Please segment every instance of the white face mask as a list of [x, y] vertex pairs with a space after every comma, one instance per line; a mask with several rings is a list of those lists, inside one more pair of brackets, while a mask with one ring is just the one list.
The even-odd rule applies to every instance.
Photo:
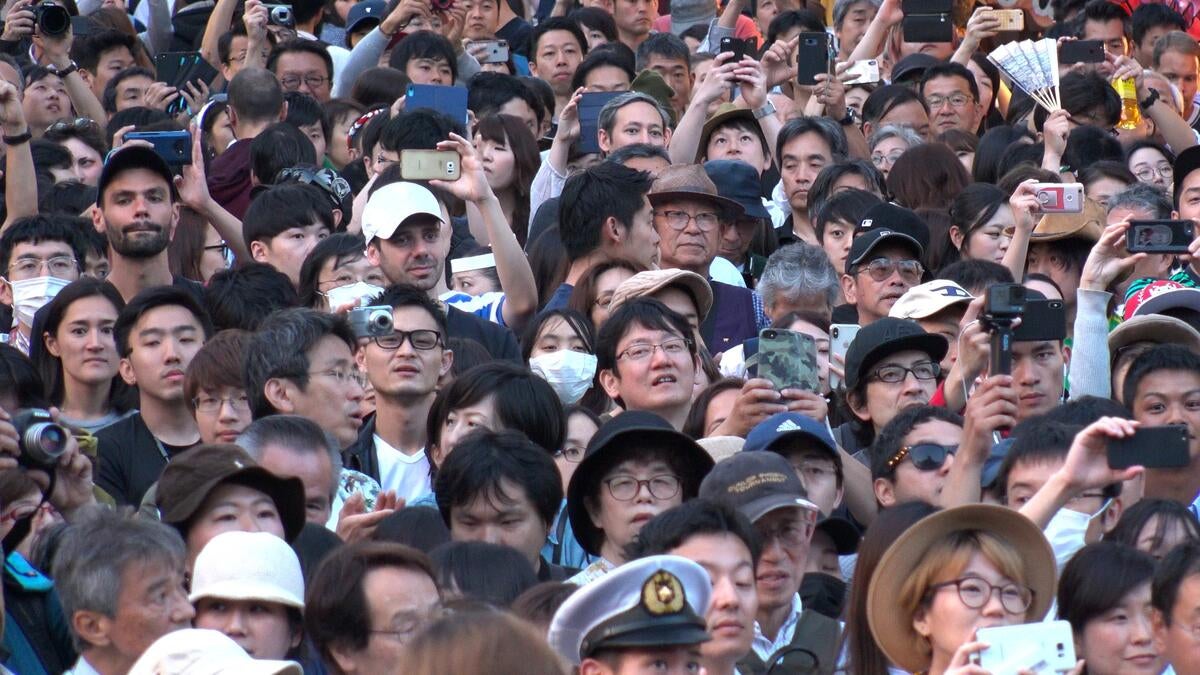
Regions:
[[1093, 514], [1077, 511], [1064, 507], [1059, 509], [1050, 521], [1044, 530], [1044, 534], [1054, 550], [1057, 561], [1060, 568], [1081, 548], [1085, 545], [1085, 536], [1091, 521], [1102, 516], [1107, 510], [1113, 500], [1109, 498], [1104, 503], [1100, 510]]
[[323, 293], [327, 300], [331, 310], [335, 309], [352, 302], [357, 306], [382, 293], [385, 289], [379, 286], [360, 281], [355, 283], [335, 288]]
[[70, 281], [51, 276], [43, 276], [30, 279], [9, 282], [12, 287], [13, 297], [13, 309], [18, 322], [27, 326], [31, 326], [36, 312], [56, 296], [61, 289], [70, 283]]
[[597, 366], [597, 356], [571, 350], [560, 350], [532, 357], [529, 362], [531, 370], [550, 384], [564, 405], [577, 403], [592, 385]]

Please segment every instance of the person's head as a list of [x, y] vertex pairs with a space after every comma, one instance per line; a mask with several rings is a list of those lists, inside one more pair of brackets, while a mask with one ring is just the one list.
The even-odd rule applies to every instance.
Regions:
[[940, 362], [949, 346], [942, 335], [931, 335], [911, 320], [884, 318], [862, 328], [847, 351], [845, 371], [846, 403], [856, 420], [878, 432], [903, 410], [927, 404], [934, 393], [940, 371]]
[[654, 210], [654, 223], [659, 236], [659, 263], [665, 268], [678, 268], [706, 275], [710, 264], [717, 255], [720, 244], [722, 227], [733, 225], [743, 212], [742, 205], [720, 195], [715, 185], [699, 164], [669, 166], [660, 172], [648, 196]]
[[406, 75], [413, 84], [453, 85], [457, 79], [457, 58], [453, 47], [448, 40], [439, 34], [426, 30], [420, 30], [405, 37], [390, 53], [388, 65]]
[[277, 310], [300, 306], [295, 289], [288, 277], [271, 266], [264, 263], [251, 263], [239, 268], [222, 270], [211, 277], [205, 290], [205, 306], [218, 330], [235, 328], [254, 332], [265, 318]]
[[558, 470], [550, 453], [530, 441], [522, 434], [510, 431], [494, 432], [484, 429], [467, 435], [456, 445], [453, 453], [439, 466], [434, 483], [439, 509], [455, 541], [478, 541], [509, 546], [520, 552], [534, 568], [541, 566], [540, 551], [561, 505], [563, 493]]
[[949, 208], [954, 198], [971, 183], [970, 175], [952, 150], [940, 143], [931, 143], [911, 148], [898, 158], [888, 176], [887, 187], [895, 203], [910, 209], [925, 208]]
[[571, 82], [572, 90], [583, 87], [590, 92], [613, 92], [628, 91], [635, 76], [634, 63], [617, 49], [603, 48], [592, 51], [583, 60], [576, 69]]
[[465, 3], [466, 13], [465, 24], [463, 30], [463, 36], [470, 40], [488, 40], [494, 38], [496, 31], [500, 26], [500, 0], [469, 0]]
[[128, 385], [137, 387], [144, 407], [149, 399], [167, 406], [186, 406], [184, 395], [185, 372], [195, 355], [212, 333], [212, 327], [207, 314], [191, 294], [176, 287], [160, 286], [146, 289], [133, 298], [120, 312], [112, 328], [119, 358], [119, 374]]
[[938, 503], [962, 436], [962, 418], [942, 408], [923, 405], [903, 410], [894, 416], [881, 430], [869, 450], [876, 499], [880, 505], [887, 507], [911, 501]]
[[263, 322], [246, 348], [245, 369], [246, 393], [250, 400], [251, 411], [255, 419], [276, 413], [299, 414], [310, 418], [335, 436], [342, 445], [348, 445], [356, 439], [362, 416], [359, 404], [364, 395], [360, 372], [356, 368], [353, 354], [356, 340], [344, 318], [309, 309], [293, 308], [277, 312]]
[[683, 115], [691, 96], [694, 77], [690, 65], [690, 52], [683, 40], [670, 32], [653, 34], [638, 46], [636, 67], [639, 72], [647, 69], [658, 72], [675, 93], [671, 100], [678, 115]]
[[1139, 183], [1156, 187], [1168, 196], [1167, 201], [1170, 205], [1169, 195], [1173, 189], [1173, 166], [1175, 159], [1175, 154], [1161, 144], [1148, 140], [1131, 143], [1125, 150], [1125, 163], [1127, 167]]
[[886, 180], [881, 171], [865, 159], [844, 159], [825, 166], [816, 177], [809, 190], [808, 201], [808, 214], [810, 221], [815, 219], [826, 201], [840, 191], [854, 189], [866, 191], [881, 197], [887, 194]]
[[284, 121], [298, 129], [312, 144], [315, 150], [316, 163], [325, 161], [326, 149], [330, 141], [330, 122], [326, 117], [320, 102], [309, 94], [298, 91], [288, 91], [284, 93], [287, 106], [287, 115]]
[[[367, 242], [366, 254], [368, 263], [379, 267], [389, 282], [393, 284], [402, 283], [411, 285], [428, 292], [443, 278], [443, 270], [450, 246], [450, 219], [444, 203], [432, 191], [417, 183], [393, 182], [380, 186], [382, 178], [377, 180], [362, 216], [362, 230]], [[399, 175], [389, 168], [381, 177]]]
[[530, 56], [529, 67], [531, 75], [549, 83], [556, 96], [561, 97], [569, 96], [572, 91], [571, 86], [576, 71], [588, 50], [588, 40], [576, 22], [565, 17], [552, 17], [538, 23], [530, 35]]
[[1197, 89], [1197, 76], [1200, 69], [1200, 50], [1195, 39], [1181, 29], [1177, 29], [1158, 36], [1152, 47], [1150, 62], [1154, 70], [1162, 76], [1172, 85], [1179, 90], [1179, 94], [1183, 97], [1185, 111], [1190, 111], [1193, 107], [1188, 103], [1195, 96]]
[[592, 255], [599, 258], [625, 260], [641, 268], [654, 268], [657, 264], [659, 237], [653, 225], [652, 207], [646, 196], [652, 185], [651, 175], [611, 162], [603, 162], [569, 178], [565, 183], [559, 204], [559, 231], [568, 259], [573, 262]]
[[239, 126], [264, 126], [282, 119], [286, 113], [286, 105], [281, 85], [272, 72], [259, 68], [249, 68], [241, 71], [231, 80], [228, 89], [228, 97], [231, 120], [236, 130]]
[[331, 95], [334, 73], [332, 57], [326, 48], [315, 40], [295, 39], [278, 45], [273, 48], [267, 60], [266, 67], [273, 73], [284, 91], [293, 92], [298, 91], [309, 95], [321, 102], [328, 100]]
[[990, 261], [975, 259], [965, 259], [950, 264], [938, 271], [936, 277], [942, 279], [953, 281], [973, 295], [978, 296], [985, 293], [988, 287], [995, 284], [1013, 283], [1014, 279], [1011, 272], [1001, 264]]
[[87, 35], [76, 36], [72, 43], [70, 56], [77, 65], [81, 76], [98, 98], [102, 95], [109, 80], [122, 71], [135, 65], [136, 61], [135, 56], [140, 50], [141, 46], [136, 36], [119, 30], [104, 29]]
[[781, 455], [790, 463], [804, 488], [808, 498], [824, 515], [829, 515], [840, 505], [844, 492], [844, 478], [842, 462], [835, 443], [821, 423], [798, 413], [778, 413], [760, 422], [748, 433], [743, 451], [768, 451]]
[[772, 159], [767, 141], [757, 121], [743, 109], [730, 107], [721, 107], [705, 124], [704, 132], [701, 139], [699, 155], [707, 161], [716, 160], [739, 160], [748, 164], [760, 174], [771, 165]]
[[67, 285], [46, 306], [36, 326], [38, 333], [31, 342], [30, 358], [39, 371], [50, 404], [63, 405], [67, 381], [87, 387], [108, 387], [108, 403], [111, 407], [123, 389], [121, 381], [116, 378], [119, 363], [113, 331], [118, 315], [125, 303], [114, 287], [97, 279], [83, 278]]
[[1008, 195], [990, 183], [971, 183], [955, 197], [950, 209], [950, 240], [963, 259], [980, 259], [998, 263], [1002, 261], [1011, 239], [1007, 232], [1014, 224], [1014, 216], [1008, 204]]
[[547, 645], [544, 632], [508, 613], [492, 611], [465, 611], [435, 620], [411, 641], [403, 656], [405, 669], [414, 672], [437, 673], [454, 673], [464, 675], [485, 675], [496, 672], [521, 672], [533, 675], [565, 675], [560, 657]]
[[103, 164], [103, 159], [108, 150], [101, 128], [96, 122], [87, 118], [77, 118], [72, 121], [63, 121], [50, 125], [43, 135], [43, 139], [59, 144], [71, 154], [74, 172], [80, 182], [94, 187], [97, 183]]
[[867, 28], [878, 10], [880, 4], [870, 0], [839, 0], [834, 3], [833, 14], [833, 21], [834, 33], [838, 38], [839, 46], [843, 54], [850, 55], [866, 33]]
[[588, 317], [597, 331], [609, 317], [612, 297], [617, 287], [623, 282], [641, 271], [641, 267], [621, 259], [611, 259], [591, 266], [574, 286], [568, 303], [568, 307]]
[[1155, 637], [1155, 645], [1166, 661], [1178, 672], [1195, 672], [1200, 666], [1200, 641], [1192, 629], [1195, 615], [1200, 609], [1200, 544], [1192, 541], [1179, 546], [1165, 556], [1155, 571], [1151, 587], [1151, 600], [1154, 610], [1153, 618]]
[[472, 79], [468, 97], [468, 107], [479, 120], [495, 115], [509, 115], [517, 118], [526, 126], [533, 138], [537, 138], [540, 134], [538, 109], [540, 105], [535, 94], [516, 77], [498, 73], [481, 73]]
[[697, 347], [686, 319], [664, 306], [660, 301], [648, 298], [639, 298], [624, 304], [614, 312], [600, 329], [596, 349], [600, 384], [608, 395], [626, 410], [640, 409], [676, 417], [690, 404], [698, 364]]
[[612, 4], [612, 11], [618, 30], [619, 35], [622, 40], [636, 42], [651, 32], [653, 21], [658, 15], [658, 0], [615, 0]]
[[[770, 255], [762, 272], [756, 289], [763, 298], [763, 308], [768, 317], [779, 319], [793, 312], [805, 311], [828, 317], [836, 303], [839, 291], [837, 274], [824, 249], [802, 242], [780, 248]], [[851, 237], [848, 231], [845, 235], [847, 240]]]
[[195, 609], [194, 627], [219, 631], [232, 639], [254, 659], [282, 660], [299, 646], [303, 635], [303, 606], [304, 584], [298, 556], [285, 541], [269, 533], [230, 531], [218, 535], [210, 540], [196, 557], [192, 572], [189, 597]]
[[264, 189], [250, 204], [243, 221], [243, 236], [255, 261], [268, 264], [286, 275], [293, 284], [298, 284], [301, 267], [306, 257], [318, 243], [332, 232], [334, 225], [334, 214], [328, 201], [316, 186], [302, 184], [285, 184]]
[[320, 241], [305, 258], [299, 272], [298, 294], [302, 305], [320, 309], [332, 310], [353, 300], [374, 297], [388, 284], [381, 270], [367, 261], [365, 254], [365, 243], [361, 235], [345, 233], [335, 233]]
[[1084, 8], [1083, 16], [1084, 18], [1081, 38], [1087, 40], [1099, 40], [1103, 42], [1105, 51], [1114, 56], [1124, 56], [1129, 54], [1130, 48], [1128, 35], [1129, 31], [1128, 23], [1130, 18], [1126, 9], [1106, 0], [1090, 0]]
[[429, 402], [441, 379], [450, 371], [454, 355], [447, 345], [448, 332], [445, 313], [427, 293], [412, 286], [395, 285], [370, 301], [372, 305], [390, 307], [395, 330], [391, 335], [360, 339], [356, 355], [357, 364], [365, 371], [377, 398], [384, 400], [391, 406], [408, 408]]
[[1158, 345], [1136, 358], [1126, 374], [1122, 400], [1132, 412], [1135, 419], [1146, 425], [1183, 424], [1189, 428], [1189, 452], [1194, 461], [1200, 454], [1200, 416], [1192, 402], [1200, 399], [1200, 357], [1181, 345]]
[[816, 213], [812, 222], [818, 242], [835, 270], [844, 270], [855, 230], [870, 209], [882, 202], [876, 194], [863, 190], [849, 188], [837, 192], [830, 196]]
[[155, 80], [154, 72], [139, 66], [132, 66], [121, 71], [110, 78], [99, 98], [105, 111], [111, 115], [122, 110], [143, 105], [145, 91]]
[[[1044, 241], [1030, 241], [1026, 257], [1026, 274], [1040, 273], [1050, 278], [1059, 288], [1067, 308], [1073, 310], [1083, 267], [1095, 242], [1093, 238], [1085, 236], [1066, 236], [1068, 237]], [[1104, 219], [1103, 210], [1096, 205], [1085, 205], [1085, 215], [1090, 227], [1100, 228]], [[1094, 226], [1089, 223], [1095, 222]]]
[[848, 147], [845, 133], [835, 121], [822, 117], [799, 117], [788, 122], [779, 132], [776, 147], [776, 163], [781, 175], [783, 188], [794, 214], [808, 214], [809, 192], [818, 175], [825, 166], [841, 159], [847, 155]]
[[672, 133], [670, 114], [664, 106], [648, 94], [636, 91], [631, 91], [613, 98], [601, 108], [598, 118], [597, 138], [600, 149], [605, 153], [610, 153], [626, 145], [637, 143], [647, 143], [665, 147], [669, 145]]
[[79, 278], [83, 268], [83, 238], [74, 222], [67, 217], [35, 215], [14, 220], [0, 237], [0, 302], [12, 307], [18, 324], [28, 328], [32, 326], [35, 313], [51, 300], [66, 285]]
[[405, 645], [412, 641], [435, 616], [441, 600], [435, 572], [427, 555], [401, 544], [367, 541], [342, 546], [328, 555], [311, 575], [305, 594], [305, 632], [319, 651], [324, 662], [337, 675], [387, 672], [403, 662]]
[[96, 207], [92, 212], [92, 225], [108, 237], [111, 261], [115, 267], [122, 259], [143, 260], [164, 255], [178, 221], [180, 208], [172, 176], [166, 164], [154, 151], [143, 147], [134, 146], [122, 149], [109, 155], [99, 180], [99, 193]]
[[873, 131], [869, 139], [869, 145], [872, 163], [886, 178], [890, 173], [892, 167], [900, 157], [909, 149], [925, 143], [925, 139], [910, 127], [896, 124], [884, 124]]
[[52, 571], [56, 589], [75, 649], [93, 662], [105, 662], [120, 670], [128, 668], [154, 640], [172, 631], [190, 627], [194, 613], [185, 593], [184, 544], [172, 528], [151, 520], [128, 517], [106, 509], [97, 509], [67, 528], [59, 546]]
[[937, 134], [954, 128], [973, 134], [978, 130], [981, 121], [986, 112], [980, 104], [980, 91], [974, 76], [964, 65], [953, 62], [935, 64], [924, 71], [918, 89], [929, 110], [933, 129]]
[[530, 321], [521, 337], [522, 357], [535, 373], [546, 379], [564, 405], [572, 405], [579, 402], [591, 389], [595, 381], [596, 370], [595, 347], [595, 332], [590, 319], [573, 309], [564, 308], [540, 312]]
[[930, 112], [923, 99], [909, 87], [894, 84], [882, 86], [870, 94], [864, 102], [862, 108], [863, 123], [862, 128], [864, 135], [870, 138], [874, 131], [884, 125], [891, 124], [906, 126], [914, 130], [920, 137], [928, 139], [931, 135]]
[[1145, 4], [1134, 9], [1130, 18], [1132, 46], [1132, 54], [1143, 67], [1158, 67], [1153, 56], [1159, 40], [1169, 33], [1176, 31], [1187, 31], [1186, 20], [1173, 8], [1164, 4]]
[[294, 124], [287, 122], [277, 122], [263, 129], [250, 143], [250, 159], [251, 179], [253, 184], [265, 186], [275, 184], [281, 171], [288, 168], [298, 166], [314, 166], [319, 159], [312, 141]]
[[1142, 552], [1160, 561], [1172, 550], [1183, 543], [1200, 541], [1200, 526], [1195, 515], [1184, 505], [1172, 500], [1152, 498], [1143, 498], [1123, 512], [1116, 525], [1104, 538]]
[[509, 114], [483, 116], [475, 127], [475, 143], [489, 184], [496, 193], [510, 195], [517, 203], [511, 225], [518, 236], [518, 241], [523, 245], [527, 240], [529, 215], [528, 206], [532, 182], [539, 165], [539, 155], [536, 141], [537, 125], [536, 118], [524, 120]]
[[866, 325], [888, 315], [893, 305], [911, 288], [921, 282], [925, 267], [920, 262], [924, 255], [923, 247], [916, 238], [925, 226], [912, 211], [890, 204], [881, 204], [868, 210], [858, 228], [862, 232], [853, 238], [846, 259], [844, 273], [841, 277], [841, 289], [846, 302], [856, 307], [860, 324]]
[[241, 372], [245, 348], [250, 336], [243, 330], [227, 330], [217, 334], [196, 352], [186, 369], [183, 385], [183, 398], [195, 418], [202, 443], [232, 443], [251, 422], [249, 401], [245, 391]]

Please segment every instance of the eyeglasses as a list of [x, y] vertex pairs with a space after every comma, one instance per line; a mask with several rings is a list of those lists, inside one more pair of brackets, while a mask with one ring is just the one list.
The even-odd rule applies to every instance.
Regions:
[[941, 445], [929, 443], [921, 443], [910, 446], [905, 446], [899, 449], [892, 457], [887, 460], [887, 467], [894, 470], [906, 457], [910, 459], [915, 467], [921, 471], [935, 471], [941, 469], [948, 456], [955, 454], [958, 449], [958, 445]]
[[307, 75], [302, 77], [296, 76], [288, 76], [280, 79], [279, 82], [282, 88], [286, 90], [297, 90], [302, 82], [311, 89], [315, 89], [324, 86], [331, 78], [321, 75]]
[[886, 258], [876, 258], [864, 266], [858, 266], [854, 274], [865, 271], [875, 282], [882, 282], [891, 277], [893, 273], [898, 271], [902, 280], [914, 284], [919, 282], [924, 271], [923, 265], [915, 260], [893, 260]]
[[30, 257], [18, 259], [10, 265], [9, 272], [26, 276], [33, 276], [39, 273], [42, 269], [46, 269], [53, 277], [65, 278], [78, 270], [78, 261], [73, 256], [61, 255], [46, 259], [42, 259]]
[[572, 463], [577, 463], [581, 461], [585, 453], [585, 449], [578, 447], [565, 447], [555, 451], [553, 455], [554, 458], [563, 458]]
[[276, 183], [293, 182], [315, 185], [324, 191], [336, 208], [341, 208], [343, 200], [350, 194], [351, 188], [348, 182], [334, 171], [327, 168], [316, 169], [305, 167], [290, 167], [282, 170], [277, 174]]
[[671, 499], [679, 493], [681, 486], [681, 479], [677, 476], [670, 474], [660, 474], [644, 480], [628, 475], [621, 475], [610, 478], [603, 481], [613, 499], [620, 501], [629, 501], [634, 499], [644, 485], [652, 497], [661, 500]]
[[393, 618], [391, 623], [395, 628], [388, 630], [369, 630], [369, 633], [386, 636], [400, 643], [405, 643], [410, 639], [424, 626], [447, 612], [440, 607], [435, 607], [427, 611], [412, 611], [399, 613]]
[[54, 134], [75, 131], [84, 131], [92, 129], [99, 130], [99, 125], [94, 120], [84, 117], [80, 117], [73, 120], [63, 120], [55, 122], [47, 127], [45, 133]]
[[1166, 180], [1171, 180], [1173, 176], [1173, 169], [1171, 165], [1163, 162], [1156, 167], [1141, 167], [1133, 172], [1138, 181], [1149, 182], [1153, 181], [1155, 177], [1160, 177]]
[[202, 247], [206, 251], [214, 251], [219, 252], [222, 257], [228, 257], [230, 248], [227, 242], [223, 241], [217, 244], [209, 245]]
[[930, 361], [916, 363], [910, 368], [894, 364], [886, 365], [877, 369], [871, 374], [871, 378], [889, 384], [902, 382], [910, 372], [917, 380], [933, 380], [940, 374], [940, 364]]
[[885, 165], [894, 165], [900, 156], [904, 154], [905, 150], [898, 150], [886, 155], [880, 154], [871, 154], [871, 161], [877, 168], [881, 168]]
[[777, 539], [784, 547], [793, 547], [802, 546], [810, 541], [816, 520], [816, 512], [810, 509], [801, 509], [801, 517], [771, 528], [756, 524], [755, 528], [765, 549]]
[[321, 376], [328, 377], [337, 380], [342, 386], [352, 383], [356, 384], [360, 388], [365, 387], [366, 382], [366, 378], [364, 374], [356, 370], [346, 370], [331, 369], [320, 371], [309, 371], [307, 375]]
[[691, 221], [695, 221], [698, 228], [703, 232], [713, 231], [719, 224], [720, 220], [718, 214], [711, 212], [702, 212], [694, 215], [678, 210], [663, 210], [655, 213], [661, 216], [671, 229], [678, 231], [684, 230]]
[[674, 338], [666, 340], [660, 344], [653, 344], [641, 343], [630, 346], [617, 355], [617, 361], [624, 360], [635, 362], [646, 360], [657, 350], [661, 349], [666, 356], [676, 358], [684, 355], [688, 352], [691, 341], [684, 338]]
[[192, 400], [193, 406], [197, 412], [214, 413], [219, 411], [223, 404], [228, 403], [235, 411], [242, 412], [246, 412], [250, 409], [248, 398], [245, 394], [237, 397], [197, 397]]
[[962, 108], [968, 104], [972, 99], [966, 95], [961, 93], [956, 93], [949, 96], [932, 95], [925, 98], [926, 102], [931, 111], [935, 111], [939, 109], [947, 102], [954, 108]]
[[967, 607], [973, 609], [981, 609], [987, 604], [994, 593], [999, 592], [1001, 604], [1005, 611], [1012, 614], [1023, 614], [1029, 609], [1033, 598], [1033, 591], [1028, 587], [1012, 584], [997, 586], [977, 577], [966, 577], [932, 585], [929, 590], [931, 595], [945, 588], [956, 587], [961, 602]]
[[441, 344], [441, 336], [437, 331], [426, 329], [419, 329], [411, 331], [396, 330], [390, 335], [377, 336], [373, 338], [373, 342], [382, 349], [393, 351], [399, 349], [407, 339], [414, 349], [424, 351], [433, 349]]

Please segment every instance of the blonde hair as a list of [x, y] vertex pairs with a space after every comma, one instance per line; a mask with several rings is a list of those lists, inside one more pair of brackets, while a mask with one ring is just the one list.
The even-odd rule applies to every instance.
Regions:
[[490, 675], [494, 673], [523, 673], [529, 675], [568, 675], [567, 667], [539, 633], [529, 624], [505, 612], [468, 610], [444, 617], [427, 626], [405, 648], [402, 673], [452, 673], [456, 675]]

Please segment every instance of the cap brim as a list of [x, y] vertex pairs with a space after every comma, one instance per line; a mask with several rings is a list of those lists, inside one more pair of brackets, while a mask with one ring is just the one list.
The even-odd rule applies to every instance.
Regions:
[[865, 249], [853, 260], [847, 258], [847, 271], [850, 267], [862, 263], [875, 250], [886, 243], [894, 243], [898, 241], [910, 245], [916, 249], [919, 258], [923, 255], [924, 249], [918, 240], [911, 236], [902, 232], [893, 230], [879, 237]]
[[303, 600], [286, 593], [276, 585], [264, 584], [249, 580], [227, 580], [208, 585], [199, 592], [193, 592], [189, 594], [188, 600], [194, 604], [197, 600], [204, 598], [218, 598], [230, 600], [254, 600], [273, 603], [302, 610], [304, 606]]
[[711, 638], [704, 625], [693, 623], [678, 623], [664, 622], [660, 620], [650, 625], [641, 626], [625, 635], [619, 635], [604, 639], [598, 649], [693, 645], [708, 642]]
[[1150, 314], [1145, 316], [1139, 314], [1115, 327], [1108, 337], [1108, 346], [1111, 354], [1127, 346], [1140, 342], [1148, 342], [1160, 344], [1181, 344], [1196, 353], [1200, 353], [1200, 332], [1181, 320], [1170, 316]]
[[1014, 510], [996, 505], [972, 504], [948, 509], [929, 515], [905, 531], [886, 551], [876, 567], [869, 584], [867, 600], [867, 616], [871, 631], [877, 643], [892, 664], [909, 672], [921, 672], [929, 669], [930, 657], [921, 647], [923, 641], [912, 626], [912, 616], [907, 616], [897, 609], [896, 602], [909, 578], [932, 544], [941, 540], [947, 534], [961, 530], [981, 530], [989, 532], [1016, 549], [1024, 566], [1026, 584], [1033, 590], [1033, 601], [1026, 614], [1026, 620], [1036, 621], [1044, 617], [1054, 598], [1056, 578], [1056, 565], [1053, 551], [1041, 531], [1030, 520]]
[[1200, 311], [1200, 290], [1189, 288], [1183, 288], [1165, 292], [1148, 299], [1139, 305], [1134, 313], [1134, 317], [1156, 314], [1172, 309], [1182, 308]]
[[162, 522], [180, 527], [192, 519], [212, 491], [223, 482], [246, 486], [264, 493], [271, 497], [279, 514], [284, 530], [285, 540], [290, 543], [296, 539], [305, 524], [304, 490], [303, 483], [297, 478], [282, 478], [259, 466], [248, 466], [232, 473], [213, 477], [201, 485], [195, 486], [193, 490], [168, 508], [163, 508], [161, 493], [157, 497]]
[[705, 155], [708, 141], [711, 135], [716, 128], [730, 120], [737, 119], [744, 119], [754, 124], [754, 128], [758, 130], [758, 124], [751, 109], [739, 107], [719, 112], [706, 120], [702, 128], [701, 138], [697, 151], [695, 162], [700, 162], [701, 157]]
[[683, 200], [706, 201], [712, 203], [726, 212], [726, 217], [731, 218], [741, 217], [745, 212], [744, 207], [738, 202], [724, 197], [703, 192], [698, 192], [683, 190], [669, 190], [658, 192], [652, 192], [646, 195], [652, 206], [656, 206], [673, 201]]
[[847, 373], [853, 377], [849, 377], [846, 383], [847, 389], [855, 389], [866, 371], [888, 356], [903, 351], [914, 350], [928, 353], [933, 362], [940, 362], [945, 356], [949, 348], [948, 340], [939, 334], [923, 333], [895, 339], [881, 344], [864, 354], [861, 364], [857, 372]]
[[752, 522], [756, 521], [771, 512], [784, 508], [799, 508], [819, 512], [815, 504], [803, 498], [780, 493], [774, 493], [746, 503], [737, 509]]
[[767, 451], [780, 452], [783, 444], [795, 439], [806, 439], [811, 441], [821, 449], [827, 451], [835, 457], [840, 459], [837, 448], [830, 445], [828, 439], [822, 437], [816, 434], [802, 430], [795, 430], [782, 433], [761, 449]]
[[856, 528], [846, 519], [834, 515], [817, 521], [816, 529], [827, 534], [834, 543], [838, 555], [848, 555], [856, 552], [861, 539]]
[[118, 175], [126, 171], [134, 169], [145, 169], [160, 175], [168, 184], [172, 195], [176, 194], [173, 175], [170, 168], [166, 162], [154, 149], [139, 144], [123, 146], [109, 155], [102, 169], [98, 182], [98, 191], [101, 196], [110, 182]]

